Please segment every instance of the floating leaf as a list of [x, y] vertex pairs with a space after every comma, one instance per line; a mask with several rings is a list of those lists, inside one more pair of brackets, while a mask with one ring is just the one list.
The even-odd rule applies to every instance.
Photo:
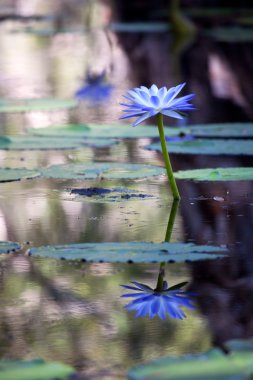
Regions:
[[[19, 243], [7, 241], [0, 241], [0, 254], [15, 252], [21, 249], [21, 245]], [[0, 377], [1, 379], [1, 375]]]
[[207, 137], [238, 138], [244, 138], [253, 137], [253, 123], [224, 123], [220, 124], [215, 124], [199, 125], [189, 126], [190, 133], [194, 136], [203, 138]]
[[124, 187], [110, 188], [98, 188], [92, 187], [94, 188], [88, 188], [72, 189], [70, 194], [75, 196], [75, 200], [83, 200], [87, 201], [108, 203], [113, 202], [118, 202], [142, 200], [147, 199], [154, 198], [154, 196], [146, 194], [146, 193]]
[[79, 148], [83, 146], [100, 147], [107, 147], [113, 145], [117, 143], [117, 141], [112, 139], [88, 139], [82, 140], [75, 138], [59, 137], [51, 138], [53, 137], [48, 137], [25, 135], [18, 136], [0, 136], [0, 150], [39, 150], [62, 149], [72, 149]]
[[7, 182], [18, 181], [22, 179], [30, 179], [38, 177], [40, 174], [38, 171], [25, 169], [21, 168], [14, 168], [16, 169], [8, 168], [0, 168], [0, 182]]
[[46, 362], [40, 359], [36, 359], [27, 361], [12, 360], [2, 359], [0, 362], [0, 379], [3, 380], [56, 380], [54, 379], [62, 380], [67, 379], [71, 375], [75, 373], [75, 370], [71, 367], [67, 365], [55, 362]]
[[59, 109], [73, 108], [77, 106], [78, 102], [74, 99], [67, 99], [45, 98], [39, 99], [0, 99], [0, 113], [24, 112], [39, 111], [51, 111]]
[[81, 180], [88, 179], [95, 179], [99, 178], [104, 179], [127, 179], [142, 178], [152, 176], [157, 176], [165, 173], [164, 168], [157, 166], [152, 165], [136, 164], [119, 163], [107, 162], [89, 162], [91, 163], [79, 164], [59, 165], [55, 165], [45, 169], [41, 169], [42, 176], [50, 178]]
[[235, 26], [233, 27], [217, 27], [206, 31], [205, 34], [219, 41], [236, 43], [237, 42], [252, 42], [253, 40], [253, 29], [248, 27], [246, 28]]
[[[83, 124], [68, 124], [66, 125], [52, 126], [44, 128], [29, 129], [29, 133], [36, 135], [45, 136], [58, 136], [98, 138], [139, 138], [148, 137], [152, 138], [159, 137], [157, 126], [142, 126], [139, 128], [134, 128], [129, 125], [108, 125], [100, 124], [102, 125], [92, 124], [85, 125]], [[175, 136], [189, 132], [188, 128], [174, 128], [166, 127], [164, 128], [166, 136]]]
[[[194, 140], [182, 141], [172, 141], [167, 144], [169, 152], [179, 154], [195, 154], [218, 155], [253, 155], [253, 140], [238, 140], [232, 139], [228, 140], [220, 139], [192, 139]], [[161, 147], [160, 143], [154, 143], [145, 147], [146, 149], [151, 150], [161, 151]]]
[[149, 33], [160, 32], [168, 31], [170, 29], [168, 23], [156, 22], [130, 22], [126, 23], [126, 22], [122, 23], [116, 22], [118, 23], [114, 22], [109, 24], [108, 28], [116, 32], [138, 33], [141, 32]]
[[253, 180], [253, 167], [237, 167], [235, 168], [218, 168], [200, 169], [180, 171], [174, 173], [175, 177], [179, 179], [191, 179], [199, 181], [234, 181], [249, 180]]
[[181, 243], [165, 243], [138, 242], [114, 243], [89, 243], [65, 245], [47, 246], [35, 248], [31, 248], [28, 252], [30, 256], [38, 256], [49, 257], [57, 259], [78, 260], [90, 262], [119, 262], [123, 263], [128, 262], [144, 263], [157, 262], [186, 262], [202, 260], [215, 259], [221, 257], [225, 257], [224, 252], [227, 251], [223, 248], [215, 246], [200, 246], [189, 243], [185, 244]]
[[247, 380], [252, 378], [253, 374], [253, 344], [247, 342], [239, 341], [237, 345], [235, 341], [227, 344], [228, 348], [233, 350], [231, 354], [225, 355], [220, 349], [213, 349], [206, 353], [195, 355], [187, 355], [179, 357], [166, 357], [158, 359], [136, 367], [129, 371], [128, 376], [130, 380], [210, 380]]

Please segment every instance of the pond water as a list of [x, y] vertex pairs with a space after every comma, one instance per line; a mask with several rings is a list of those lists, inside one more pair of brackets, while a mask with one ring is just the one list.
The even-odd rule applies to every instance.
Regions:
[[[135, 281], [155, 286], [159, 267], [158, 263], [138, 264], [88, 263], [29, 257], [27, 249], [44, 245], [98, 242], [164, 241], [172, 203], [166, 175], [136, 180], [92, 180], [80, 181], [38, 178], [31, 180], [1, 183], [0, 208], [0, 240], [21, 242], [23, 248], [21, 252], [0, 256], [0, 323], [1, 357], [27, 359], [37, 357], [72, 364], [83, 379], [127, 379], [126, 371], [133, 366], [161, 356], [204, 352], [214, 344], [222, 347], [227, 339], [253, 337], [252, 312], [252, 261], [253, 189], [251, 181], [219, 182], [177, 181], [182, 195], [172, 232], [171, 241], [228, 247], [229, 258], [195, 263], [170, 264], [166, 265], [166, 278], [170, 285], [185, 281], [189, 281], [189, 288], [198, 294], [196, 310], [186, 310], [187, 318], [183, 320], [136, 318], [123, 307], [127, 303], [120, 297], [125, 291], [119, 286]], [[249, 106], [251, 93], [243, 80], [250, 74], [250, 43], [226, 44], [203, 36], [176, 46], [169, 32], [116, 34], [103, 28], [84, 33], [79, 32], [51, 33], [48, 25], [41, 31], [41, 24], [36, 24], [37, 33], [27, 32], [22, 24], [7, 22], [0, 25], [0, 98], [72, 98], [84, 82], [86, 70], [99, 75], [104, 69], [113, 89], [110, 97], [95, 105], [83, 99], [75, 109], [19, 113], [0, 113], [0, 130], [2, 135], [25, 134], [28, 129], [71, 123], [121, 124], [121, 97], [129, 88], [143, 84], [172, 85], [186, 81], [190, 92], [195, 92], [198, 111], [190, 115], [187, 123], [251, 121], [253, 116]], [[115, 146], [97, 148], [87, 147], [65, 150], [0, 150], [1, 167], [32, 169], [67, 163], [101, 162], [153, 164], [163, 166], [162, 154], [143, 148], [154, 140], [152, 138], [122, 139]], [[210, 167], [253, 166], [252, 156], [171, 155], [174, 170]], [[70, 189], [96, 187], [110, 188], [124, 186], [151, 196], [138, 199], [120, 199], [114, 202], [93, 201], [92, 197], [73, 196]]]

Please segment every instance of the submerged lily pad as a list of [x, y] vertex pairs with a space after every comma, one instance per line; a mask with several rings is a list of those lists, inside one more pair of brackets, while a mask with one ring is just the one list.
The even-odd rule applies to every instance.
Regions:
[[253, 123], [224, 123], [220, 124], [216, 124], [198, 125], [190, 126], [190, 132], [193, 136], [205, 138], [205, 137], [238, 138], [244, 138], [253, 137]]
[[206, 353], [195, 355], [186, 355], [179, 357], [164, 357], [136, 367], [129, 371], [128, 376], [130, 380], [210, 380], [247, 380], [253, 378], [253, 343], [238, 341], [238, 345], [234, 342], [228, 343], [226, 346], [233, 351], [229, 355], [225, 355], [220, 349], [213, 349]]
[[[7, 241], [0, 241], [0, 254], [15, 252], [21, 249], [21, 245], [19, 243]], [[1, 379], [1, 375], [0, 377]]]
[[[157, 127], [153, 125], [147, 126], [140, 126], [140, 128], [134, 128], [130, 125], [108, 125], [86, 124], [88, 125], [80, 124], [66, 124], [68, 125], [49, 126], [51, 127], [43, 128], [29, 129], [29, 133], [36, 135], [45, 136], [61, 136], [72, 137], [105, 138], [143, 138], [148, 137], [152, 138], [159, 137], [159, 133]], [[186, 128], [174, 128], [166, 127], [164, 128], [166, 136], [176, 136], [190, 131]]]
[[16, 169], [8, 168], [0, 168], [0, 182], [7, 182], [18, 181], [22, 179], [31, 179], [40, 176], [40, 174], [38, 171], [25, 169], [21, 168], [14, 168]]
[[[253, 140], [241, 140], [231, 139], [227, 140], [223, 139], [192, 139], [194, 140], [182, 141], [172, 141], [167, 144], [169, 152], [177, 154], [195, 154], [218, 155], [253, 155]], [[161, 143], [154, 143], [145, 147], [146, 149], [151, 150], [161, 151]]]
[[28, 252], [30, 256], [38, 256], [49, 257], [57, 259], [78, 260], [90, 262], [119, 262], [123, 263], [130, 262], [142, 263], [159, 262], [186, 262], [202, 260], [215, 259], [221, 257], [225, 257], [225, 249], [217, 246], [200, 246], [190, 243], [186, 244], [180, 243], [166, 243], [138, 242], [114, 243], [89, 243], [65, 245], [47, 246], [35, 248], [31, 248]]
[[37, 359], [26, 361], [14, 360], [2, 359], [0, 362], [0, 379], [3, 380], [54, 380], [56, 379], [61, 380], [65, 380], [71, 375], [75, 373], [75, 370], [71, 367], [67, 365], [61, 363], [53, 362], [46, 362], [41, 359]]
[[0, 113], [24, 112], [39, 111], [50, 111], [60, 109], [73, 108], [77, 106], [78, 102], [74, 99], [67, 99], [45, 98], [40, 99], [0, 99]]
[[21, 135], [17, 136], [0, 136], [0, 150], [35, 150], [68, 149], [72, 149], [79, 148], [83, 146], [100, 147], [109, 147], [119, 142], [117, 140], [109, 139], [90, 139], [82, 140], [75, 138], [59, 137], [51, 138], [53, 137], [48, 137], [25, 135]]
[[84, 180], [85, 179], [126, 179], [143, 178], [151, 176], [157, 176], [165, 173], [164, 168], [157, 166], [152, 165], [134, 164], [121, 163], [107, 162], [89, 162], [91, 163], [81, 164], [55, 165], [40, 171], [44, 177], [62, 179]]
[[174, 173], [176, 178], [181, 179], [190, 179], [200, 181], [234, 181], [249, 180], [253, 180], [253, 167], [237, 167], [235, 168], [218, 168], [200, 169], [180, 171]]
[[104, 202], [108, 203], [113, 202], [133, 201], [154, 198], [154, 196], [132, 189], [124, 187], [108, 188], [98, 188], [92, 187], [94, 188], [88, 188], [72, 189], [70, 193], [72, 195], [74, 195], [76, 200], [81, 200], [85, 199], [86, 202], [88, 200], [94, 202]]

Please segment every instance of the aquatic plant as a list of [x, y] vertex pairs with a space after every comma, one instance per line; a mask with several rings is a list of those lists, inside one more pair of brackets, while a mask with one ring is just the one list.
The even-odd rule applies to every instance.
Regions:
[[134, 127], [150, 117], [155, 116], [157, 117], [157, 122], [163, 155], [169, 181], [172, 191], [174, 199], [180, 199], [179, 193], [174, 176], [165, 140], [163, 122], [163, 115], [178, 119], [182, 119], [185, 115], [184, 111], [190, 111], [195, 109], [193, 105], [190, 102], [194, 96], [194, 94], [190, 94], [182, 97], [176, 98], [185, 85], [186, 83], [168, 89], [165, 87], [159, 88], [154, 84], [149, 88], [143, 86], [128, 91], [128, 95], [123, 96], [132, 103], [121, 103], [122, 106], [127, 107], [123, 112], [127, 114], [119, 119], [133, 118], [131, 117], [138, 117], [133, 124]]
[[181, 290], [180, 287], [182, 287], [187, 283], [180, 283], [169, 288], [167, 282], [163, 280], [161, 290], [158, 286], [154, 289], [144, 284], [136, 282], [131, 282], [136, 286], [120, 285], [125, 288], [139, 292], [137, 293], [124, 294], [120, 297], [131, 297], [136, 299], [124, 306], [129, 311], [136, 311], [135, 317], [141, 317], [148, 316], [151, 318], [157, 316], [164, 320], [167, 315], [172, 318], [183, 320], [186, 316], [180, 307], [195, 308], [192, 302], [191, 293]]

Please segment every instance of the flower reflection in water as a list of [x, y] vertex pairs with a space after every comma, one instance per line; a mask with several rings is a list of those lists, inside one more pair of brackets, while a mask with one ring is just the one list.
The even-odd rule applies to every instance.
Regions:
[[187, 284], [186, 282], [175, 285], [169, 288], [166, 281], [162, 281], [162, 285], [160, 290], [158, 286], [154, 289], [144, 284], [136, 282], [131, 282], [135, 286], [124, 285], [120, 285], [127, 289], [137, 291], [137, 293], [130, 293], [120, 296], [126, 298], [131, 297], [136, 299], [126, 305], [125, 308], [129, 311], [136, 311], [135, 317], [140, 317], [149, 316], [151, 319], [157, 316], [164, 320], [167, 315], [172, 318], [179, 319], [181, 320], [187, 317], [180, 307], [186, 307], [191, 309], [195, 308], [193, 304], [192, 293], [181, 290], [181, 288]]
[[106, 78], [104, 70], [102, 73], [96, 75], [92, 75], [89, 73], [87, 73], [85, 81], [85, 84], [75, 93], [75, 97], [79, 100], [88, 100], [93, 103], [99, 103], [104, 101], [108, 99], [111, 95], [113, 89], [112, 85], [106, 82]]

